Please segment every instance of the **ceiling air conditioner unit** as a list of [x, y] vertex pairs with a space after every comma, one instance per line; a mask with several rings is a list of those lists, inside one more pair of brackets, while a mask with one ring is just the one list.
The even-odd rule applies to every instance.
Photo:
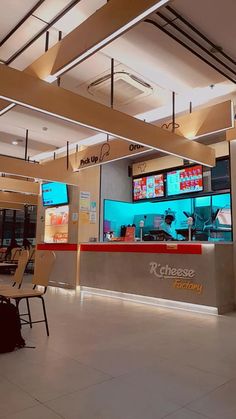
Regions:
[[[133, 74], [126, 71], [114, 71], [114, 106], [121, 106], [148, 96], [153, 94], [153, 89], [151, 85]], [[88, 85], [87, 89], [90, 94], [106, 103], [108, 102], [111, 94], [111, 74], [107, 74], [95, 80]]]

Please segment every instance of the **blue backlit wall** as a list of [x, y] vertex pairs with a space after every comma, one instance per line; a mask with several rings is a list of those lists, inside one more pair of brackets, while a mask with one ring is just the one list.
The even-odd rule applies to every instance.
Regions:
[[[109, 227], [116, 237], [120, 237], [120, 229], [122, 225], [131, 225], [134, 223], [136, 226], [136, 236], [139, 237], [139, 224], [140, 220], [144, 220], [144, 233], [149, 233], [150, 230], [157, 228], [156, 221], [159, 217], [164, 217], [167, 212], [174, 214], [175, 220], [172, 225], [173, 229], [187, 228], [187, 218], [184, 212], [190, 215], [195, 214], [197, 228], [202, 230], [213, 229], [212, 216], [216, 211], [226, 208], [230, 208], [230, 194], [218, 194], [220, 195], [206, 196], [193, 198], [153, 202], [131, 203], [108, 200], [104, 200], [104, 225], [109, 225]], [[225, 236], [225, 240], [231, 240], [231, 232]], [[216, 241], [217, 237], [211, 236], [212, 241]]]

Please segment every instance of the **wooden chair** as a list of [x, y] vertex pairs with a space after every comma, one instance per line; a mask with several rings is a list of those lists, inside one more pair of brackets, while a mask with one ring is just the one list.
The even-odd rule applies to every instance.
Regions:
[[6, 285], [0, 285], [0, 293], [1, 291], [1, 290], [10, 288], [10, 289], [16, 285], [18, 285], [18, 287], [20, 290], [22, 283], [26, 267], [28, 263], [29, 255], [29, 251], [27, 250], [23, 250], [20, 255], [18, 260], [18, 264], [14, 273], [14, 275], [9, 278], [11, 281], [12, 282], [12, 286]]
[[10, 262], [13, 262], [18, 263], [18, 261], [20, 257], [22, 250], [22, 249], [18, 247], [19, 248], [13, 248], [11, 251], [11, 255]]
[[[55, 261], [56, 257], [54, 252], [50, 251], [44, 251], [46, 252], [41, 252], [37, 255], [35, 267], [35, 272], [32, 281], [33, 289], [12, 289], [4, 290], [0, 293], [6, 298], [15, 300], [17, 308], [19, 312], [19, 304], [21, 300], [25, 299], [27, 306], [27, 313], [23, 314], [20, 314], [22, 325], [29, 324], [31, 328], [33, 323], [45, 322], [47, 334], [49, 337], [49, 330], [47, 317], [45, 303], [43, 296], [46, 292], [50, 277]], [[37, 298], [41, 299], [44, 317], [44, 319], [40, 320], [32, 321], [29, 300], [32, 298]], [[43, 290], [36, 288], [41, 285], [44, 289]], [[27, 316], [28, 320], [21, 317], [23, 316]]]
[[33, 273], [35, 260], [35, 248], [32, 247], [29, 252], [29, 258], [28, 263], [26, 268], [26, 272], [28, 273], [30, 273], [28, 272]]
[[0, 261], [4, 261], [7, 248], [2, 248], [4, 247], [0, 248]]

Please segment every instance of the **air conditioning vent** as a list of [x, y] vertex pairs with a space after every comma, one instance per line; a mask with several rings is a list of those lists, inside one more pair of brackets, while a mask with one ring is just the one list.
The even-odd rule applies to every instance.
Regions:
[[[117, 106], [123, 105], [135, 100], [151, 95], [153, 92], [152, 86], [143, 80], [132, 74], [125, 71], [116, 71], [114, 74], [114, 105]], [[90, 94], [104, 102], [109, 102], [111, 91], [111, 76], [112, 75], [108, 74], [96, 80], [95, 80], [88, 85], [87, 89]]]

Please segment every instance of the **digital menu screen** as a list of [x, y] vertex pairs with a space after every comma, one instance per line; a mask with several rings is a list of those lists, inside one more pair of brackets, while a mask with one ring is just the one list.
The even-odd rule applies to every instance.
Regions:
[[164, 179], [163, 174], [159, 174], [161, 175], [155, 175], [139, 178], [133, 180], [133, 195], [134, 201], [137, 201], [147, 199], [162, 197], [164, 196]]
[[167, 195], [169, 196], [200, 191], [204, 190], [203, 189], [203, 184], [202, 165], [197, 165], [195, 166], [187, 167], [183, 169], [177, 170], [172, 171], [167, 173]]
[[50, 183], [46, 183], [42, 184], [42, 194], [43, 206], [49, 206], [67, 204], [68, 202], [68, 196], [67, 185], [63, 183], [53, 182], [48, 182]]

